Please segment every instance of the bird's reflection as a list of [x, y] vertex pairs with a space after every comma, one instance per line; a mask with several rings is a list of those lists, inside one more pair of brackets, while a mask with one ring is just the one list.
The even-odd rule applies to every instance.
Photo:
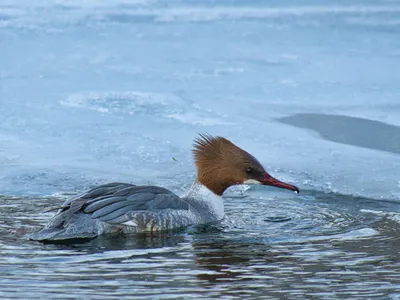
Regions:
[[100, 236], [92, 240], [84, 241], [85, 240], [77, 241], [70, 241], [67, 246], [72, 248], [85, 250], [91, 253], [120, 250], [147, 249], [152, 249], [170, 247], [174, 247], [186, 241], [184, 234], [168, 233], [154, 233], [132, 234], [126, 235], [117, 233], [112, 235]]

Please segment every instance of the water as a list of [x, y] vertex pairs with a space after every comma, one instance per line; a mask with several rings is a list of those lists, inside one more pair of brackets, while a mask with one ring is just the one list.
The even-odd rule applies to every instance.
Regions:
[[[358, 298], [400, 299], [399, 261], [400, 149], [400, 59], [400, 3], [396, 1], [374, 1], [324, 3], [313, 1], [233, 2], [135, 1], [121, 0], [106, 3], [78, 0], [65, 2], [53, 0], [18, 1], [0, 0], [0, 195], [0, 295], [2, 299], [62, 298], [124, 299], [145, 298], [256, 298], [263, 297], [301, 299], [312, 297], [319, 299]], [[78, 245], [44, 245], [24, 239], [25, 234], [43, 226], [53, 213], [45, 211], [60, 204], [68, 197], [101, 183], [116, 181], [162, 185], [181, 195], [195, 178], [190, 151], [193, 137], [199, 132], [223, 135], [256, 156], [272, 175], [299, 186], [301, 195], [265, 187], [235, 187], [226, 193], [226, 219], [218, 226], [188, 229], [177, 234], [149, 236], [109, 236]]]
[[[270, 197], [255, 189], [253, 197], [241, 197], [227, 198], [227, 217], [218, 227], [192, 228], [178, 234], [147, 236], [116, 236], [100, 238], [84, 244], [66, 245], [42, 245], [35, 242], [21, 241], [21, 236], [24, 232], [42, 225], [50, 215], [40, 213], [45, 209], [61, 202], [53, 198], [26, 198], [2, 199], [1, 234], [2, 239], [0, 265], [2, 275], [0, 284], [3, 298], [71, 298], [90, 297], [94, 299], [111, 298], [212, 298], [224, 296], [228, 298], [249, 298], [267, 296], [301, 299], [306, 296], [326, 299], [393, 296], [397, 300], [400, 285], [398, 248], [400, 244], [398, 235], [400, 214], [392, 212], [400, 209], [400, 203], [374, 201], [369, 199], [317, 192], [305, 191], [301, 197], [291, 197], [284, 193], [272, 193]], [[277, 216], [284, 219], [277, 223]]]

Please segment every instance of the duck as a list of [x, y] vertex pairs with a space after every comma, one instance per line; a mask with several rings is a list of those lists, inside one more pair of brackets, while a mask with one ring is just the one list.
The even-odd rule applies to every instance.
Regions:
[[28, 238], [35, 241], [47, 242], [86, 239], [91, 239], [111, 233], [151, 233], [176, 230], [193, 225], [214, 224], [219, 222], [225, 217], [223, 194], [228, 188], [235, 185], [246, 184], [266, 185], [289, 190], [299, 193], [299, 189], [295, 186], [276, 179], [268, 173], [256, 158], [224, 137], [201, 134], [194, 141], [192, 152], [196, 169], [196, 177], [186, 194], [180, 197], [166, 188], [157, 186], [140, 186], [128, 183], [121, 183], [117, 182], [101, 185], [68, 200], [59, 208], [57, 212], [40, 231], [30, 234]]

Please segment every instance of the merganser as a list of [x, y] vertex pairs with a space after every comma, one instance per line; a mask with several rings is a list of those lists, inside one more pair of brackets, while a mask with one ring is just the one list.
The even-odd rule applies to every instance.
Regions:
[[60, 241], [74, 239], [91, 239], [103, 234], [114, 232], [135, 233], [166, 231], [193, 225], [215, 223], [221, 221], [224, 217], [224, 206], [222, 196], [225, 190], [231, 186], [239, 184], [255, 184], [268, 185], [299, 192], [297, 187], [277, 180], [267, 173], [257, 159], [228, 140], [222, 137], [215, 137], [201, 134], [194, 142], [193, 154], [197, 172], [196, 178], [186, 195], [180, 197], [165, 188], [154, 186], [138, 186], [126, 183], [113, 183], [102, 185], [74, 198], [67, 200], [42, 230], [29, 236], [31, 240], [44, 241]]

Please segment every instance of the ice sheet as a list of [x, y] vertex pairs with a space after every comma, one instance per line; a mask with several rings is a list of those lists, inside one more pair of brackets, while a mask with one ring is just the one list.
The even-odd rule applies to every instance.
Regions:
[[[192, 140], [198, 132], [223, 135], [256, 156], [274, 176], [297, 184], [300, 188], [332, 191], [369, 197], [400, 200], [400, 149], [389, 151], [383, 143], [391, 139], [376, 135], [393, 135], [392, 145], [399, 145], [400, 107], [400, 38], [400, 3], [395, 1], [362, 1], [355, 4], [344, 1], [335, 2], [305, 1], [242, 2], [226, 1], [134, 1], [122, 0], [107, 2], [77, 0], [71, 1], [0, 1], [0, 194], [46, 195], [81, 190], [97, 183], [118, 180], [140, 183], [159, 184], [182, 192], [195, 176], [190, 151]], [[317, 117], [322, 122], [332, 120], [332, 114], [388, 123], [394, 131], [381, 131], [378, 123], [350, 122], [352, 128], [330, 126], [330, 136], [345, 136], [338, 141], [330, 139], [316, 128], [293, 122], [282, 122], [282, 117], [291, 120], [298, 114]], [[368, 145], [349, 142], [351, 132], [361, 132]]]

